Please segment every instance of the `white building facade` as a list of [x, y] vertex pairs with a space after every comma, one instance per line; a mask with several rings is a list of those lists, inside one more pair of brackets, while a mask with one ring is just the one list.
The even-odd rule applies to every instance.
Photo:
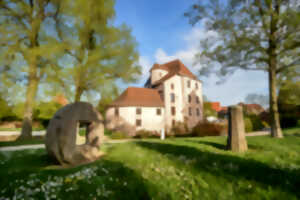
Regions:
[[202, 86], [202, 82], [198, 80], [196, 76], [191, 73], [178, 59], [164, 64], [154, 64], [150, 71], [150, 76], [144, 87], [146, 88], [129, 88], [112, 103], [106, 114], [106, 117], [108, 121], [108, 128], [113, 129], [117, 129], [117, 127], [126, 127], [132, 132], [144, 129], [144, 130], [160, 132], [163, 128], [168, 131], [178, 122], [185, 123], [190, 128], [194, 127], [197, 123], [203, 119], [203, 107]]

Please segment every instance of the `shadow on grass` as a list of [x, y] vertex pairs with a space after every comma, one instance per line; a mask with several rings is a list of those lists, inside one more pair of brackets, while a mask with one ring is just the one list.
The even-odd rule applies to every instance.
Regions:
[[[222, 155], [210, 152], [200, 150], [193, 147], [183, 146], [179, 145], [171, 144], [148, 142], [136, 142], [139, 146], [153, 150], [163, 154], [170, 154], [176, 156], [183, 155], [189, 159], [197, 159], [196, 163], [189, 165], [199, 171], [204, 171], [212, 174], [218, 177], [218, 176], [226, 178], [228, 181], [232, 182], [236, 181], [237, 182], [242, 179], [246, 179], [250, 181], [254, 181], [260, 184], [267, 186], [275, 187], [281, 190], [296, 195], [299, 199], [300, 195], [300, 170], [288, 170], [276, 169], [269, 166], [261, 162], [251, 159], [244, 159], [240, 157], [228, 155]], [[177, 164], [183, 164], [179, 160], [173, 160], [180, 162]], [[231, 166], [235, 166], [236, 168], [234, 171]], [[208, 141], [209, 145], [212, 144]]]
[[[31, 189], [40, 188], [50, 180], [59, 177], [63, 178], [63, 184], [57, 188], [56, 193], [57, 198], [62, 199], [120, 199], [129, 200], [140, 199], [144, 200], [153, 199], [170, 199], [168, 194], [162, 192], [147, 180], [142, 177], [133, 170], [125, 166], [120, 162], [113, 161], [105, 159], [105, 158], [89, 164], [71, 168], [64, 168], [54, 165], [51, 159], [46, 155], [45, 151], [41, 150], [36, 153], [23, 151], [18, 154], [12, 154], [8, 160], [6, 155], [6, 162], [1, 164], [0, 175], [1, 179], [0, 184], [0, 188], [5, 189], [5, 193], [1, 194], [3, 198], [6, 197], [10, 198], [14, 196], [16, 189], [23, 185], [28, 188], [29, 186], [25, 183], [32, 180], [40, 180], [32, 185]], [[44, 199], [45, 193], [42, 192], [35, 194], [34, 199]], [[3, 154], [0, 154], [0, 158], [3, 159]], [[81, 177], [78, 179], [73, 177], [77, 176]], [[90, 170], [93, 173], [86, 172]], [[19, 182], [24, 179], [23, 183]], [[34, 178], [31, 176], [34, 174]]]
[[226, 148], [227, 150], [226, 145], [218, 143], [207, 141], [200, 141], [190, 140], [188, 139], [183, 141], [188, 142], [202, 144], [214, 147], [215, 148], [222, 150], [226, 150]]
[[[214, 142], [206, 141], [202, 141], [188, 140], [184, 140], [185, 142], [189, 142], [194, 143], [201, 144], [214, 147], [215, 148], [221, 150], [228, 150], [227, 147], [227, 145], [222, 144]], [[264, 148], [265, 147], [257, 145], [249, 144], [248, 142], [248, 149], [253, 150], [263, 150]]]

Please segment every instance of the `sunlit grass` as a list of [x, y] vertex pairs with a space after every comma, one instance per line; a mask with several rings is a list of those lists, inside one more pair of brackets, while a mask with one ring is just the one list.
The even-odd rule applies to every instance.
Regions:
[[295, 199], [300, 198], [299, 188], [300, 184], [300, 137], [296, 135], [288, 135], [283, 139], [273, 139], [268, 136], [252, 137], [247, 137], [249, 151], [242, 154], [237, 154], [226, 150], [226, 137], [184, 138], [175, 138], [162, 141], [155, 139], [148, 139], [143, 141], [120, 144], [106, 144], [102, 149], [107, 153], [104, 158], [94, 163], [74, 168], [62, 168], [53, 164], [48, 159], [44, 150], [29, 150], [25, 151], [0, 153], [0, 179], [0, 196], [20, 199], [25, 198], [44, 199], [51, 197], [55, 199], [180, 199]]

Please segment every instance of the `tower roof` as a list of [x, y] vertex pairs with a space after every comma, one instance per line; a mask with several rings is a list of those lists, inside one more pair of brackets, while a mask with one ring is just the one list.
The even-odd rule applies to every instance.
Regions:
[[154, 83], [154, 85], [160, 84], [161, 83], [168, 79], [177, 74], [179, 75], [186, 76], [193, 79], [197, 79], [197, 78], [182, 62], [178, 59], [171, 61], [164, 64], [154, 64], [150, 70], [151, 72], [156, 69], [161, 69], [167, 71], [168, 73], [159, 80]]

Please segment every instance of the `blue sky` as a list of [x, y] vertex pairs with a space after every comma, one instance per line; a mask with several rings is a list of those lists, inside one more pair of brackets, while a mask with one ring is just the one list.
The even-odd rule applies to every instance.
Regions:
[[[116, 0], [116, 24], [120, 24], [124, 23], [132, 28], [132, 33], [139, 45], [138, 48], [140, 55], [140, 63], [143, 68], [143, 75], [141, 79], [138, 83], [129, 85], [142, 87], [145, 80], [149, 74], [148, 71], [155, 62], [162, 63], [175, 59], [179, 59], [192, 71], [197, 75], [198, 69], [202, 67], [199, 65], [193, 66], [195, 53], [199, 52], [198, 42], [201, 38], [210, 36], [210, 33], [205, 30], [200, 25], [193, 27], [188, 23], [188, 19], [183, 16], [184, 12], [197, 0], [189, 0], [185, 1], [181, 0], [132, 0], [128, 1], [122, 0]], [[220, 101], [222, 105], [231, 105], [243, 101], [247, 94], [252, 93], [267, 94], [267, 74], [262, 72], [248, 71], [237, 71], [233, 76], [229, 77], [225, 83], [217, 85], [218, 78], [214, 75], [206, 77], [197, 76], [203, 81], [203, 93], [207, 96], [210, 101]]]

